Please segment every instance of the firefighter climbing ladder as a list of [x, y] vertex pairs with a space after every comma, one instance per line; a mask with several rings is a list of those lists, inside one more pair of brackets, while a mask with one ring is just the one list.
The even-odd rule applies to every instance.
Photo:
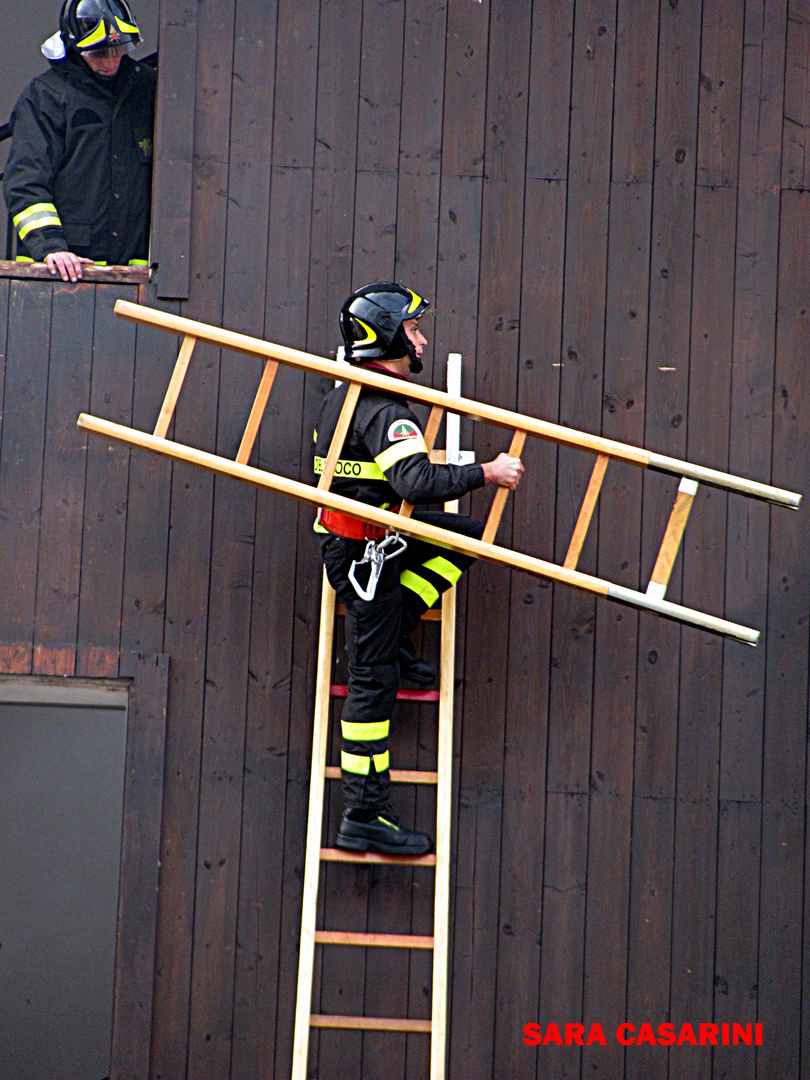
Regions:
[[[449, 901], [456, 591], [453, 587], [442, 594], [439, 692], [400, 691], [396, 697], [439, 702], [437, 771], [390, 770], [392, 783], [436, 784], [437, 800], [435, 854], [413, 857], [348, 852], [320, 846], [325, 779], [340, 779], [340, 767], [326, 765], [335, 609], [335, 593], [323, 575], [312, 758], [293, 1056], [292, 1080], [306, 1080], [310, 1031], [311, 1027], [427, 1033], [431, 1035], [430, 1080], [443, 1080], [445, 1073], [447, 1017], [447, 969], [449, 938]], [[338, 1016], [311, 1012], [315, 944], [433, 950], [432, 1005], [430, 1019]], [[434, 931], [432, 936], [315, 930], [319, 875], [321, 861], [435, 867], [434, 910]], [[448, 425], [446, 452], [431, 452], [431, 459], [458, 462], [458, 425]], [[448, 363], [448, 386], [460, 390], [460, 356], [452, 353]], [[445, 505], [449, 513], [457, 510], [457, 501]], [[436, 431], [426, 433], [428, 444], [432, 444]]]
[[[799, 494], [489, 405], [358, 368], [341, 369], [341, 378], [351, 383], [317, 488], [247, 465], [280, 363], [334, 380], [335, 366], [331, 360], [121, 300], [115, 304], [116, 315], [134, 322], [166, 330], [184, 337], [155, 429], [151, 434], [82, 413], [77, 420], [81, 429], [124, 444], [145, 449], [303, 501], [315, 507], [319, 505], [446, 546], [481, 559], [557, 581], [755, 645], [760, 631], [665, 600], [664, 596], [699, 482], [795, 509], [800, 505]], [[510, 453], [518, 456], [528, 435], [596, 454], [596, 459], [563, 566], [496, 545], [494, 539], [509, 490], [499, 487], [480, 542], [409, 518], [411, 507], [404, 502], [399, 514], [373, 508], [333, 493], [329, 488], [362, 386], [374, 387], [432, 407], [424, 438], [430, 448], [444, 414], [459, 414], [513, 431]], [[633, 590], [578, 571], [576, 567], [610, 459], [681, 476], [681, 482], [646, 593]], [[197, 340], [265, 361], [258, 390], [234, 461], [169, 440], [167, 433]]]

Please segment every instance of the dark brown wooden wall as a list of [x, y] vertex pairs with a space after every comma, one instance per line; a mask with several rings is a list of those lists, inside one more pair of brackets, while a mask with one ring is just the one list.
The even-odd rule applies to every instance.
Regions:
[[[807, 358], [810, 341], [810, 2], [797, 0], [163, 0], [155, 218], [156, 283], [137, 290], [141, 301], [324, 355], [337, 346], [337, 310], [352, 287], [391, 275], [433, 299], [438, 310], [424, 379], [442, 387], [447, 351], [463, 352], [466, 395], [810, 494]], [[805, 939], [809, 517], [701, 488], [668, 596], [763, 629], [757, 650], [496, 567], [475, 566], [460, 596], [449, 1070], [453, 1080], [586, 1077], [638, 1080], [795, 1080], [810, 1076], [810, 952]], [[111, 304], [133, 285], [67, 286], [0, 278], [0, 567], [0, 668], [8, 672], [112, 677], [131, 650], [170, 657], [149, 1080], [254, 1080], [289, 1076], [321, 569], [308, 511], [278, 497], [77, 436], [79, 410], [151, 430], [178, 342], [114, 320]], [[612, 465], [581, 567], [635, 588], [646, 586], [677, 482]], [[533, 554], [562, 560], [587, 479], [586, 460], [535, 442], [499, 538]], [[331, 948], [317, 965], [316, 1009], [428, 1016], [430, 961], [380, 949], [368, 959]], [[333, 868], [325, 875], [323, 926], [428, 933], [433, 885], [427, 871]], [[259, 374], [254, 362], [198, 346], [173, 426], [179, 440], [234, 457]], [[429, 1075], [426, 1037], [349, 1033], [313, 1037], [311, 1075], [319, 1080], [413, 1080]], [[307, 478], [311, 432], [323, 384], [280, 373], [254, 459], [284, 475]], [[613, 1033], [622, 1022], [762, 1022], [762, 1047], [620, 1047]], [[391, 746], [397, 765], [429, 767], [435, 755], [435, 715], [401, 704]], [[526, 1047], [524, 1023], [602, 1023], [609, 1046]], [[147, 1080], [132, 1041], [117, 1033], [113, 1076]], [[463, 427], [481, 460], [505, 448], [503, 436]], [[404, 790], [400, 805], [429, 829], [433, 804]], [[424, 628], [424, 654], [436, 656], [436, 627]], [[340, 813], [332, 790], [329, 830]]]

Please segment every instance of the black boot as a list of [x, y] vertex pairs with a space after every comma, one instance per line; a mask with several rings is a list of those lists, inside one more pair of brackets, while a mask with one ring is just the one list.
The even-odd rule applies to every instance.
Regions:
[[367, 810], [358, 808], [345, 810], [338, 832], [336, 842], [338, 848], [363, 852], [368, 851], [392, 855], [417, 856], [431, 853], [433, 846], [431, 838], [425, 834], [412, 831], [403, 826], [398, 815], [389, 804], [385, 809]]
[[431, 686], [436, 680], [436, 674], [434, 668], [427, 662], [417, 657], [414, 645], [409, 637], [404, 636], [400, 638], [398, 655], [400, 670], [400, 677], [421, 686]]

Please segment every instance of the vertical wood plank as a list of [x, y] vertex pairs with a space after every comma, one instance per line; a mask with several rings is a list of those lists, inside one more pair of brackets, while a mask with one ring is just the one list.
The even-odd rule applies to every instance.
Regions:
[[121, 862], [117, 932], [110, 1076], [116, 1080], [148, 1075], [155, 959], [155, 942], [158, 899], [161, 816], [167, 706], [169, 657], [140, 653], [132, 657], [126, 665], [133, 677], [127, 711], [127, 738]]
[[[337, 313], [353, 287], [352, 269], [358, 112], [357, 102], [361, 52], [356, 45], [361, 36], [362, 5], [353, 0], [333, 0], [322, 5], [320, 22], [314, 180], [312, 198], [310, 288], [307, 335], [308, 347], [318, 355], [334, 355], [340, 338], [337, 328]], [[319, 380], [308, 392], [308, 397], [326, 384]]]
[[[173, 468], [171, 461], [155, 455], [135, 453], [130, 459], [121, 631], [122, 665], [138, 652], [159, 653], [163, 648], [171, 491]], [[136, 334], [133, 412], [132, 423], [136, 429], [146, 431], [153, 429], [177, 352], [179, 338], [147, 326], [138, 326]], [[155, 285], [147, 285], [139, 290], [138, 302], [177, 313], [178, 303], [157, 300]]]
[[[274, 1071], [278, 917], [272, 898], [279, 896], [277, 861], [266, 847], [268, 822], [278, 810], [267, 803], [266, 777], [271, 750], [263, 735], [267, 712], [257, 713], [254, 691], [265, 660], [256, 654], [252, 638], [266, 645], [265, 636], [280, 616], [280, 604], [269, 618], [267, 629], [254, 620], [258, 589], [267, 585], [264, 566], [257, 565], [257, 507], [260, 495], [237, 502], [237, 518], [221, 525], [225, 545], [237, 548], [242, 590], [227, 601], [230, 620], [243, 623], [235, 632], [240, 654], [228, 658], [233, 643], [228, 635], [221, 640], [217, 660], [222, 688], [241, 705], [241, 718], [226, 719], [231, 704], [224, 702], [224, 739], [230, 739], [242, 750], [243, 760], [230, 759], [229, 766], [240, 776], [241, 806], [231, 805], [231, 836], [216, 838], [221, 848], [230, 847], [231, 877], [238, 876], [233, 987], [233, 1030], [230, 1071], [232, 1079], [271, 1077]], [[268, 96], [275, 72], [276, 7], [251, 0], [237, 0], [235, 11], [229, 193], [223, 322], [259, 336], [263, 335], [266, 282], [253, 268], [267, 264], [273, 127], [264, 120], [275, 99]], [[231, 438], [239, 429], [239, 411], [245, 408], [244, 390], [254, 385], [260, 366], [243, 357], [224, 356], [220, 400], [230, 399], [225, 427], [220, 420], [219, 440]], [[227, 491], [216, 492], [222, 514], [231, 512], [232, 502]], [[277, 397], [270, 397], [265, 415], [275, 418], [279, 410]], [[261, 451], [261, 427], [252, 455], [257, 461]], [[230, 592], [235, 586], [223, 578], [223, 586]], [[234, 834], [237, 824], [241, 831], [238, 844]], [[238, 847], [238, 869], [233, 861]]]
[[[723, 642], [709, 635], [682, 631], [674, 896], [673, 917], [672, 1019], [676, 1024], [692, 1016], [710, 1014], [714, 995], [714, 940], [716, 920], [717, 799], [718, 795]], [[692, 319], [689, 372], [688, 453], [692, 460], [715, 461], [725, 469], [728, 450], [730, 382], [733, 333], [733, 261], [737, 211], [735, 188], [721, 186], [714, 188], [699, 187], [696, 194]], [[725, 549], [726, 496], [722, 491], [699, 490], [683, 546], [683, 602], [692, 605], [699, 600], [709, 610], [722, 611], [725, 589], [724, 567], [714, 564], [714, 552]], [[712, 1054], [707, 1047], [690, 1048], [683, 1054], [670, 1053], [670, 1076], [691, 1080], [712, 1075]]]
[[[254, 493], [215, 480], [213, 494], [201, 746], [188, 1053], [190, 1072], [200, 1075], [228, 1075], [232, 1053], [233, 1006], [245, 726], [250, 596], [252, 581]], [[201, 205], [194, 208], [200, 219], [209, 283], [200, 291], [224, 324], [240, 326], [238, 316], [227, 319], [225, 279], [231, 204], [229, 192], [234, 73], [235, 0], [200, 8], [198, 94], [195, 141]], [[255, 384], [256, 366], [241, 364], [238, 356], [222, 352], [214, 366], [217, 404], [215, 453], [234, 458]], [[231, 287], [238, 296], [239, 279]]]
[[[195, 469], [173, 466], [163, 648], [171, 657], [161, 860], [161, 905], [159, 909], [151, 1069], [159, 1077], [209, 1072], [207, 1062], [221, 1062], [226, 1052], [222, 1023], [205, 992], [205, 973], [200, 971], [195, 933], [204, 705], [214, 499], [214, 480]], [[196, 60], [194, 90], [194, 184], [190, 242], [194, 264], [183, 314], [217, 323], [221, 321], [227, 205], [227, 171], [233, 44], [233, 2], [192, 8]], [[215, 449], [220, 359], [217, 349], [197, 344], [191, 375], [175, 411], [174, 436], [178, 441], [210, 450]], [[202, 926], [211, 913], [200, 914]], [[200, 876], [206, 875], [200, 860]]]
[[810, 169], [807, 140], [807, 133], [810, 121], [810, 5], [804, 0], [789, 0], [786, 35], [784, 118], [783, 122], [781, 184], [783, 189], [800, 190], [807, 188]]
[[[615, 1007], [606, 995], [621, 986], [622, 949], [618, 941], [612, 956], [600, 949], [598, 928], [605, 920], [605, 904], [622, 912], [626, 904], [625, 863], [619, 858], [616, 876], [608, 886], [601, 858], [605, 842], [616, 842], [629, 824], [626, 767], [610, 744], [614, 738], [620, 746], [627, 730], [620, 716], [611, 716], [610, 735], [596, 726], [600, 718], [594, 685], [596, 604], [590, 599], [555, 589], [553, 650], [560, 667], [553, 669], [549, 747], [549, 789], [586, 794], [592, 784], [590, 819], [583, 833], [570, 835], [572, 843], [586, 841], [586, 850], [569, 852], [570, 863], [595, 874], [594, 892], [580, 898], [576, 893], [559, 898], [566, 911], [566, 945], [575, 959], [568, 970], [549, 970], [545, 976], [564, 980], [566, 1000], [583, 1019], [610, 1023]], [[611, 144], [606, 132], [606, 118], [615, 116], [613, 94], [617, 24], [617, 4], [577, 4], [573, 45], [563, 337], [559, 420], [576, 427], [598, 431], [602, 417], [611, 165]], [[591, 461], [561, 450], [558, 458], [557, 551], [563, 559], [588, 484]], [[593, 567], [597, 537], [598, 515], [579, 559], [581, 568]], [[590, 1054], [589, 1069], [615, 1070], [616, 1051], [611, 1048], [606, 1054]], [[584, 1052], [572, 1047], [560, 1054], [557, 1069], [581, 1067]], [[573, 709], [565, 716], [560, 692], [574, 693]], [[613, 660], [619, 670], [627, 670], [619, 649]], [[565, 729], [570, 728], [569, 761], [560, 757], [569, 736]], [[607, 638], [603, 647], [610, 651], [617, 643]]]
[[[757, 1019], [757, 925], [759, 914], [760, 843], [762, 808], [760, 802], [732, 802], [720, 800], [717, 881], [717, 937], [715, 958], [713, 1019], [715, 1023], [755, 1023]], [[734, 1080], [756, 1075], [756, 1049], [740, 1045], [736, 1047], [719, 1047], [713, 1051], [713, 1073]]]
[[549, 5], [535, 6], [532, 24], [529, 119], [527, 141], [526, 177], [561, 181], [567, 178], [569, 167], [569, 131], [572, 83], [571, 77], [574, 51], [574, 20], [576, 3], [572, 0]]
[[442, 172], [444, 176], [470, 177], [483, 175], [485, 133], [484, 120], [486, 105], [490, 12], [490, 0], [484, 0], [478, 5], [472, 6], [460, 0], [449, 0], [447, 7], [447, 27], [442, 146]]
[[[411, 284], [421, 295], [432, 299], [436, 294], [439, 216], [438, 212], [441, 178], [443, 99], [443, 75], [445, 63], [446, 7], [427, 0], [406, 4], [404, 34], [402, 86], [402, 116], [400, 128], [399, 180], [397, 218], [395, 280]], [[435, 335], [430, 331], [423, 357], [424, 370], [419, 381], [429, 384], [433, 381]]]
[[[743, 67], [735, 279], [734, 331], [730, 422], [729, 469], [738, 474], [763, 478], [771, 476], [771, 459], [779, 233], [779, 186], [787, 1], [777, 5], [748, 5], [744, 30], [745, 59]], [[724, 652], [720, 797], [739, 800], [761, 799], [766, 648], [743, 652], [727, 642]], [[766, 506], [729, 496], [726, 564], [726, 605], [729, 616], [752, 625], [766, 626], [768, 569], [765, 557], [751, 558], [752, 551], [768, 551], [770, 512]], [[748, 254], [756, 249], [755, 260]]]
[[[558, 1023], [566, 1016], [580, 1017], [583, 1013], [582, 980], [584, 961], [584, 944], [583, 927], [586, 904], [588, 812], [587, 793], [548, 791], [546, 802], [546, 841], [544, 871], [540, 998], [538, 1008], [538, 1020], [544, 1031], [550, 1022]], [[581, 1052], [578, 1046], [555, 1046], [551, 1055], [543, 1058], [537, 1071], [537, 1077], [561, 1078], [580, 1073]]]
[[[585, 956], [585, 1022], [598, 1021], [613, 1031], [621, 1021], [642, 1015], [633, 1006], [632, 995], [647, 976], [648, 966], [642, 965], [634, 982], [630, 971], [640, 926], [632, 913], [635, 860], [642, 858], [646, 849], [636, 834], [638, 821], [633, 802], [633, 755], [637, 686], [638, 614], [600, 602], [597, 606], [597, 630], [594, 666], [594, 707]], [[649, 294], [648, 275], [652, 193], [653, 132], [658, 20], [657, 4], [632, 2], [618, 4], [610, 219], [609, 223], [602, 434], [636, 444], [643, 441]], [[641, 521], [641, 475], [614, 462], [608, 471], [599, 507], [598, 574], [638, 588]], [[624, 1069], [624, 1050], [609, 1044], [607, 1048], [595, 1046], [583, 1050], [583, 1071], [606, 1077]], [[619, 934], [618, 927], [627, 918], [628, 937]]]
[[[533, 1052], [515, 1037], [528, 1020], [540, 1016], [541, 948], [544, 907], [544, 868], [546, 825], [546, 764], [549, 702], [550, 642], [553, 592], [548, 582], [512, 574], [510, 595], [509, 648], [504, 769], [501, 881], [499, 891], [499, 942], [495, 1058], [505, 1075], [534, 1075], [534, 1068], [526, 1069]], [[560, 182], [526, 180], [521, 311], [521, 354], [518, 391], [518, 409], [541, 416], [557, 415], [560, 369], [553, 364], [560, 351], [565, 221], [565, 184]], [[513, 539], [517, 548], [552, 557], [555, 492], [549, 478], [555, 471], [556, 446], [534, 439], [528, 441], [523, 457], [526, 469], [513, 505]]]
[[[451, 1014], [451, 1073], [477, 1078], [502, 1071], [496, 1053], [499, 897], [498, 890], [504, 773], [505, 707], [509, 680], [509, 659], [506, 650], [494, 649], [489, 627], [509, 625], [510, 575], [480, 564], [472, 569], [466, 635], [465, 700], [480, 702], [464, 719], [459, 818], [455, 937], [454, 993]], [[528, 113], [528, 97], [515, 91], [528, 80], [531, 14], [527, 9], [496, 1], [491, 4], [484, 173], [488, 178], [482, 194], [478, 342], [474, 396], [512, 408], [517, 401], [521, 286], [518, 256], [522, 246], [522, 220], [525, 197], [525, 143]], [[487, 461], [502, 449], [503, 434], [490, 431], [475, 432], [474, 443], [477, 461]], [[477, 492], [472, 498], [473, 516], [484, 516], [484, 501]], [[482, 858], [489, 860], [489, 873], [478, 875], [473, 867]], [[511, 514], [501, 523], [504, 543], [511, 534]]]
[[81, 552], [85, 490], [86, 440], [76, 427], [76, 416], [89, 405], [96, 287], [63, 285], [53, 285], [48, 406], [46, 421], [42, 489], [41, 534], [34, 633], [34, 673], [71, 676], [75, 671]]
[[165, 0], [161, 4], [160, 49], [160, 70], [156, 111], [151, 258], [157, 265], [157, 291], [160, 298], [186, 298], [189, 294], [189, 278], [192, 252], [191, 248], [197, 52], [198, 0]]
[[[767, 1028], [775, 1024], [783, 1036], [758, 1050], [758, 1075], [780, 1075], [789, 1080], [800, 1075], [801, 1001], [802, 972], [808, 970], [806, 950], [803, 965], [799, 961], [802, 913], [807, 917], [807, 898], [805, 893], [807, 836], [805, 816], [807, 782], [806, 751], [808, 640], [806, 615], [810, 604], [806, 575], [800, 567], [807, 541], [801, 515], [771, 516], [768, 609], [767, 683], [763, 761], [762, 847], [759, 931], [758, 1018]], [[810, 293], [807, 240], [810, 223], [810, 199], [807, 192], [783, 191], [781, 208], [774, 408], [773, 479], [776, 484], [793, 483], [808, 491], [807, 456], [798, 449], [806, 442], [806, 384], [800, 374], [808, 345], [808, 312]]]
[[[674, 845], [675, 799], [642, 797], [633, 799], [632, 858], [630, 888], [626, 1013], [629, 1023], [645, 1016], [654, 1027], [670, 1019], [670, 973], [673, 872], [672, 855]], [[668, 1080], [668, 1052], [666, 1047], [639, 1045], [625, 1055], [625, 1076], [630, 1080]]]
[[[646, 962], [633, 972], [634, 951], [650, 920], [634, 916], [634, 873], [649, 873], [648, 848], [637, 833], [640, 819], [633, 802], [633, 755], [637, 686], [638, 615], [600, 602], [597, 606], [597, 632], [594, 671], [594, 727], [591, 772], [592, 787], [585, 953], [585, 1019], [601, 1021], [613, 1031], [620, 1021], [641, 1016], [632, 998], [651, 976]], [[655, 78], [657, 69], [658, 5], [634, 2], [618, 4], [614, 109], [613, 171], [610, 208], [602, 434], [630, 442], [643, 443], [649, 295], [648, 270], [651, 220]], [[612, 462], [600, 501], [598, 573], [638, 588], [641, 521], [641, 474]], [[607, 1049], [596, 1046], [583, 1050], [583, 1069], [605, 1077], [632, 1065], [622, 1050], [609, 1045]], [[628, 938], [619, 937], [618, 925], [628, 918]]]
[[276, 85], [273, 103], [273, 163], [275, 167], [294, 168], [312, 168], [314, 159], [315, 146], [313, 136], [316, 108], [317, 69], [319, 52], [319, 3], [315, 0], [279, 0], [277, 7]]
[[[112, 676], [118, 674], [130, 451], [126, 447], [109, 445], [96, 438], [88, 443], [85, 500], [85, 516], [82, 545], [76, 672], [86, 676]], [[113, 308], [117, 298], [133, 298], [131, 287], [96, 286], [93, 343], [93, 368], [90, 399], [90, 412], [125, 425], [130, 425], [132, 414], [135, 338], [135, 325], [126, 326], [114, 317]]]
[[0, 549], [4, 563], [9, 569], [0, 610], [0, 668], [7, 672], [26, 673], [31, 671], [34, 629], [44, 436], [45, 431], [52, 290], [51, 284], [12, 281], [9, 289], [2, 439], [0, 450]]

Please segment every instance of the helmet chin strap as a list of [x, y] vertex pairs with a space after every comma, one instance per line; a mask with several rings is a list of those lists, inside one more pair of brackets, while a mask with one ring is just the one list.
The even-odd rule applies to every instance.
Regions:
[[421, 360], [416, 353], [415, 348], [409, 343], [410, 346], [408, 350], [409, 358], [410, 359], [409, 370], [415, 374], [420, 373], [423, 369], [423, 365]]
[[416, 351], [415, 347], [404, 331], [401, 324], [386, 351], [380, 360], [395, 360], [407, 355], [409, 359], [409, 369], [411, 373], [418, 374], [423, 370], [423, 364]]

